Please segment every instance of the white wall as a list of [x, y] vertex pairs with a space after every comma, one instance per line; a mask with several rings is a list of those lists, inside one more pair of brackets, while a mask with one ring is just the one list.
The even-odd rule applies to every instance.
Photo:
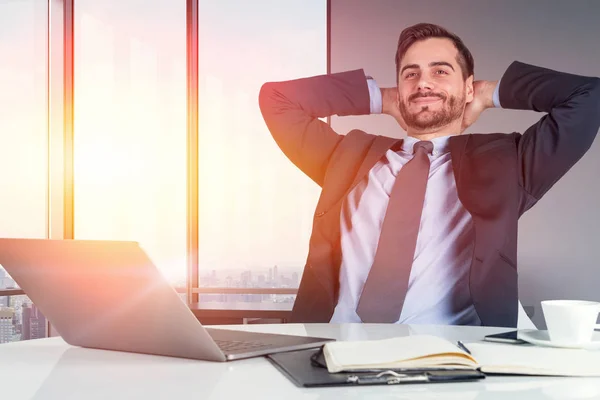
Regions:
[[[450, 2], [442, 0], [401, 1], [395, 0], [331, 0], [331, 72], [362, 68], [382, 86], [395, 86], [395, 70], [394, 59], [398, 37], [402, 29], [421, 21], [439, 24], [458, 34], [473, 53], [475, 60], [475, 79], [498, 80], [510, 63], [515, 60], [582, 75], [600, 76], [600, 25], [598, 21], [600, 2], [594, 1], [505, 0], [500, 2], [456, 0]], [[600, 248], [600, 211], [598, 205], [600, 194], [600, 141], [596, 140], [592, 148], [580, 162], [548, 192], [542, 200], [520, 219], [518, 263], [520, 274], [519, 288], [522, 304], [534, 307], [534, 322], [540, 327], [544, 326], [540, 301], [552, 298], [564, 298], [600, 300], [600, 262], [597, 255]], [[522, 132], [543, 115], [527, 111], [489, 110], [466, 132]], [[371, 133], [399, 137], [405, 135], [390, 116], [363, 116], [357, 117], [332, 118], [332, 126], [341, 134], [355, 128], [363, 129]]]

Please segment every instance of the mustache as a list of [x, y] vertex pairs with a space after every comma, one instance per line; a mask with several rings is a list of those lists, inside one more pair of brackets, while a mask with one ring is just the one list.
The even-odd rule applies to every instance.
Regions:
[[426, 93], [417, 93], [410, 96], [409, 96], [408, 100], [411, 101], [418, 98], [423, 97], [438, 97], [442, 99], [442, 100], [446, 100], [446, 96], [445, 96], [442, 94], [441, 94], [430, 92]]

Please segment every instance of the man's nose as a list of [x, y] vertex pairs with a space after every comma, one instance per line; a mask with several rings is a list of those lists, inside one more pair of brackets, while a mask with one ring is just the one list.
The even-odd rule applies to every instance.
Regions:
[[418, 88], [420, 91], [431, 90], [433, 89], [433, 86], [429, 80], [422, 78], [421, 78], [418, 83]]

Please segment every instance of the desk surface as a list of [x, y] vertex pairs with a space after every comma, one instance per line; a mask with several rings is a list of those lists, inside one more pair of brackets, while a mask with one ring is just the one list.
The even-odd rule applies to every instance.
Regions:
[[[30, 399], [222, 399], [252, 399], [319, 400], [348, 398], [357, 399], [458, 399], [462, 400], [485, 399], [584, 399], [600, 398], [600, 378], [490, 377], [478, 382], [470, 383], [306, 389], [296, 387], [264, 358], [259, 358], [226, 363], [215, 363], [173, 358], [87, 349], [69, 346], [60, 337], [0, 345], [0, 398], [13, 400]], [[341, 340], [377, 339], [414, 334], [434, 334], [452, 340], [481, 340], [485, 334], [505, 331], [505, 328], [360, 324], [285, 324], [281, 325], [249, 325], [224, 327], [257, 331], [331, 337]]]

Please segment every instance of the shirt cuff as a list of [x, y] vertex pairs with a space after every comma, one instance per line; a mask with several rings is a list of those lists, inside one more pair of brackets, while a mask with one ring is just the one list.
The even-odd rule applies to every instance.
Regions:
[[382, 114], [382, 98], [381, 91], [379, 87], [373, 78], [367, 76], [367, 82], [369, 91], [370, 99], [370, 114]]
[[500, 81], [498, 81], [498, 84], [497, 84], [493, 93], [493, 102], [495, 107], [497, 108], [501, 108], [500, 100], [499, 97], [499, 93]]

